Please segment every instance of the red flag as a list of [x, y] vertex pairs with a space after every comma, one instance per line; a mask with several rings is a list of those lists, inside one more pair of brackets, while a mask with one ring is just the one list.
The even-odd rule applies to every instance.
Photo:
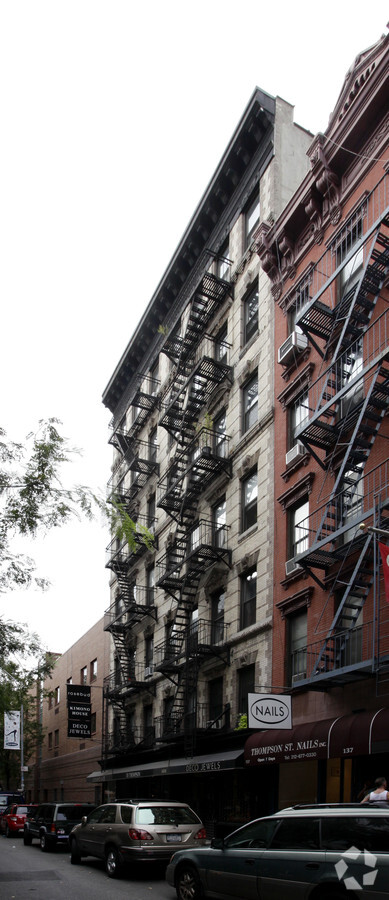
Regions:
[[385, 590], [385, 594], [387, 602], [389, 603], [389, 546], [379, 542], [379, 547], [381, 555], [382, 561], [384, 578]]

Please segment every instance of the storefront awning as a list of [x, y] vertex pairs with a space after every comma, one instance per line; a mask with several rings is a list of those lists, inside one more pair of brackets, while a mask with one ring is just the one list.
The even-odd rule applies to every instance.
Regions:
[[94, 772], [87, 776], [87, 782], [103, 782], [135, 779], [141, 777], [162, 775], [185, 774], [205, 774], [235, 768], [243, 763], [243, 750], [241, 748], [216, 754], [196, 756], [189, 758], [180, 758], [120, 768], [115, 768]]
[[316, 722], [298, 724], [289, 730], [268, 730], [252, 734], [246, 742], [244, 752], [245, 766], [256, 766], [271, 763], [291, 762], [355, 756], [389, 751], [389, 708], [383, 708], [375, 711], [367, 711]]

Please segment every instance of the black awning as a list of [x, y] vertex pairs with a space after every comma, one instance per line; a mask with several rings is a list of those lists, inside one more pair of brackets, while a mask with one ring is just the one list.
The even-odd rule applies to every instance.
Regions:
[[212, 754], [166, 760], [120, 768], [115, 768], [94, 772], [87, 776], [87, 782], [101, 782], [127, 780], [131, 780], [142, 777], [163, 775], [186, 774], [206, 774], [235, 768], [243, 765], [243, 748]]

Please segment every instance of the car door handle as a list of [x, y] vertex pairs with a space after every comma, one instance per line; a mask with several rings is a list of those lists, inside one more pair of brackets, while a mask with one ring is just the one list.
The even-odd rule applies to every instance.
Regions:
[[310, 869], [317, 869], [320, 867], [319, 863], [312, 862], [306, 864], [305, 868]]

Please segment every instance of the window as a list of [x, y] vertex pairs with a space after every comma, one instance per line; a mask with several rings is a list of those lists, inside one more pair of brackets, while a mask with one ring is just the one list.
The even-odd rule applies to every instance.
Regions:
[[255, 623], [256, 619], [256, 595], [257, 573], [256, 569], [251, 569], [241, 576], [241, 603], [240, 628], [242, 629], [246, 628]]
[[226, 543], [226, 501], [224, 497], [213, 509], [213, 521], [214, 541], [214, 545], [218, 548], [223, 548]]
[[246, 715], [248, 714], [248, 694], [254, 692], [255, 688], [255, 665], [250, 665], [243, 668], [238, 671], [238, 712], [239, 716]]
[[54, 747], [57, 748], [59, 747], [59, 731], [57, 728], [54, 733]]
[[259, 223], [260, 209], [259, 191], [257, 187], [245, 211], [245, 250], [249, 247], [255, 230]]
[[319, 829], [320, 819], [311, 817], [301, 817], [293, 816], [293, 818], [282, 820], [272, 840], [271, 847], [272, 850], [284, 850], [291, 851], [298, 850], [307, 852], [320, 849], [320, 840]]
[[229, 252], [229, 243], [227, 240], [220, 249], [216, 265], [217, 277], [224, 280], [229, 280], [230, 267], [229, 258], [228, 260]]
[[[350, 253], [362, 236], [362, 219], [359, 213], [356, 218], [355, 216], [342, 231], [337, 240], [336, 245], [336, 267], [340, 266]], [[360, 276], [363, 264], [363, 247], [360, 247], [345, 263], [339, 275], [338, 286], [338, 297], [340, 301], [343, 295], [354, 287]]]
[[195, 549], [199, 547], [200, 543], [200, 522], [191, 530], [189, 537], [189, 549], [188, 547], [190, 553], [194, 551]]
[[58, 685], [55, 689], [55, 705], [58, 705], [60, 701], [60, 688]]
[[211, 602], [211, 643], [216, 644], [222, 642], [224, 639], [224, 623], [225, 601], [226, 594], [224, 588], [212, 595]]
[[221, 717], [223, 713], [223, 677], [211, 680], [208, 685], [209, 701], [209, 718], [211, 723], [213, 723], [213, 727], [221, 727], [224, 723]]
[[153, 710], [152, 705], [144, 707], [143, 715], [144, 731], [144, 743], [145, 747], [151, 747], [154, 742]]
[[51, 750], [53, 746], [53, 736], [52, 732], [49, 732], [48, 737], [48, 749]]
[[90, 681], [92, 681], [96, 680], [97, 676], [97, 658], [96, 658], [90, 662]]
[[95, 734], [97, 729], [96, 726], [96, 712], [92, 712], [91, 715], [91, 733], [94, 734]]
[[145, 667], [152, 669], [153, 665], [154, 640], [152, 635], [145, 639]]
[[227, 330], [227, 322], [218, 333], [215, 340], [215, 358], [217, 362], [227, 364], [228, 360]]
[[258, 309], [259, 311], [258, 300], [259, 295], [257, 287], [254, 287], [245, 298], [243, 303], [244, 317], [244, 345], [258, 332]]
[[154, 606], [155, 580], [155, 567], [153, 566], [147, 569], [146, 574], [146, 595], [147, 593], [146, 601], [148, 606]]
[[158, 451], [157, 442], [157, 426], [150, 432], [149, 439], [149, 462], [155, 463], [157, 459], [157, 449]]
[[306, 676], [307, 650], [307, 612], [305, 610], [294, 615], [288, 616], [287, 624], [289, 655], [290, 673], [292, 682], [299, 677]]
[[258, 376], [257, 374], [243, 387], [243, 433], [245, 433], [258, 421]]
[[291, 449], [295, 444], [297, 439], [296, 436], [296, 430], [301, 428], [303, 424], [309, 419], [308, 395], [308, 391], [304, 391], [291, 406], [288, 407], [288, 429], [289, 433], [288, 438], [288, 445]]
[[192, 611], [190, 617], [189, 629], [188, 650], [190, 653], [194, 653], [198, 646], [199, 622], [199, 613], [197, 605]]
[[69, 677], [66, 682], [67, 684], [72, 685], [73, 683], [72, 677]]
[[356, 405], [362, 401], [364, 388], [361, 376], [363, 371], [363, 357], [362, 340], [359, 339], [340, 357], [337, 364], [338, 370], [337, 375], [339, 383], [346, 387], [350, 382], [350, 387], [341, 399], [341, 417], [346, 416]]
[[149, 529], [153, 530], [155, 524], [156, 502], [156, 498], [154, 493], [149, 498], [147, 502], [147, 525]]
[[80, 671], [80, 683], [83, 685], [87, 684], [87, 677], [88, 675], [87, 666], [84, 666]]
[[303, 503], [288, 510], [289, 518], [289, 554], [290, 558], [294, 558], [298, 554], [303, 552], [308, 549], [309, 529], [309, 501], [307, 500]]
[[257, 522], [257, 504], [258, 484], [257, 473], [256, 471], [247, 478], [243, 480], [242, 485], [242, 531], [245, 531]]
[[225, 410], [216, 417], [214, 422], [215, 442], [215, 455], [220, 457], [225, 458], [227, 454], [226, 427], [226, 415]]
[[159, 376], [159, 361], [158, 358], [150, 370], [150, 396], [156, 396], [158, 391], [159, 384], [158, 380]]

